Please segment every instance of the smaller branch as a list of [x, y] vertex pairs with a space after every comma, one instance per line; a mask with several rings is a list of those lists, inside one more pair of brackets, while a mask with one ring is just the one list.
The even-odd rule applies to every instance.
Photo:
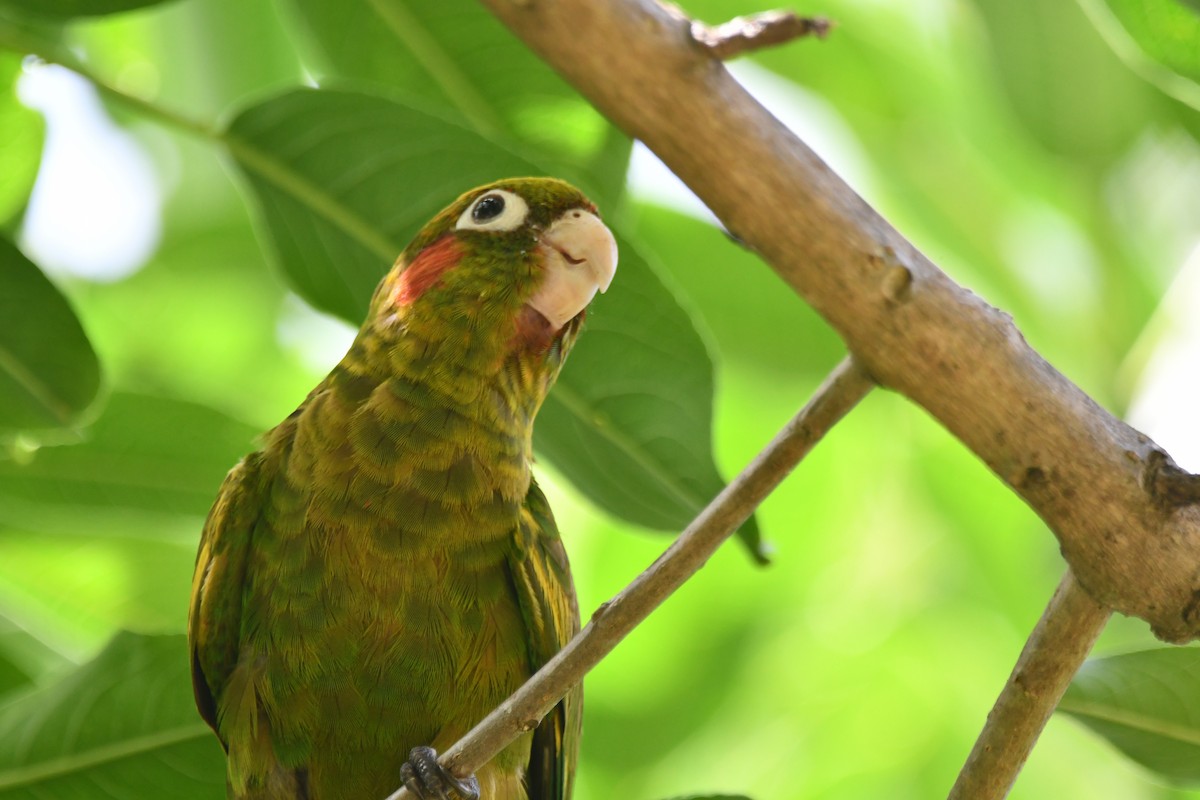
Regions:
[[[814, 396], [761, 453], [700, 514], [654, 563], [609, 601], [599, 607], [586, 627], [517, 691], [443, 754], [439, 762], [453, 775], [464, 778], [479, 769], [522, 733], [533, 729], [549, 710], [627, 635], [683, 583], [693, 576], [816, 444], [875, 384], [850, 356], [842, 361]], [[413, 800], [403, 787], [385, 800]]]
[[1156, 450], [1151, 455], [1147, 463], [1150, 489], [1152, 496], [1164, 506], [1164, 510], [1170, 511], [1183, 506], [1200, 504], [1200, 475], [1190, 473], [1178, 467], [1165, 452]]
[[833, 25], [828, 19], [820, 17], [802, 17], [790, 11], [769, 11], [747, 17], [738, 17], [715, 28], [694, 20], [691, 24], [691, 33], [693, 38], [719, 60], [729, 60], [753, 51], [785, 43], [797, 38], [812, 36], [825, 39]]
[[1041, 732], [1071, 680], [1088, 654], [1111, 614], [1111, 610], [1097, 603], [1078, 584], [1069, 568], [1026, 644], [1009, 679], [988, 716], [987, 721], [949, 795], [949, 800], [1000, 800], [1007, 795]]

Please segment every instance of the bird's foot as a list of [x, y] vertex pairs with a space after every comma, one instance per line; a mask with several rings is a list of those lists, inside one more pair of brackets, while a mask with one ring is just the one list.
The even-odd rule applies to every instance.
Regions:
[[409, 754], [409, 760], [400, 766], [401, 776], [406, 789], [420, 800], [480, 800], [480, 787], [477, 779], [473, 774], [465, 779], [459, 779], [452, 775], [438, 763], [436, 751], [430, 747], [414, 747]]

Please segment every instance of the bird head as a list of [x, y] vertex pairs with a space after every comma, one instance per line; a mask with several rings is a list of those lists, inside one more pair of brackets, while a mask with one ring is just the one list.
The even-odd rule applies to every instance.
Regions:
[[499, 181], [468, 191], [431, 220], [405, 249], [373, 299], [373, 316], [415, 335], [448, 354], [498, 350], [497, 355], [542, 356], [554, 352], [565, 356], [596, 293], [607, 290], [617, 267], [617, 247], [614, 237], [598, 216], [595, 206], [576, 188], [558, 179], [520, 178]]

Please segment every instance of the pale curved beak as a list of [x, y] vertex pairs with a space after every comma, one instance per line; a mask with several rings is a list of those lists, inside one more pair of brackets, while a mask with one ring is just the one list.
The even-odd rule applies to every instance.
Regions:
[[597, 216], [583, 209], [573, 209], [560, 216], [542, 235], [538, 244], [544, 258], [546, 274], [543, 284], [529, 301], [529, 305], [543, 315], [557, 331], [590, 303], [597, 291], [605, 292], [614, 277], [618, 259], [617, 244], [611, 232]]

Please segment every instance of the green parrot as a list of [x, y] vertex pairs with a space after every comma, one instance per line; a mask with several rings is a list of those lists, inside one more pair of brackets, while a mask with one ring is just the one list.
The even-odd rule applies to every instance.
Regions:
[[566, 800], [571, 794], [580, 728], [582, 694], [573, 691], [540, 723], [468, 780], [458, 780], [436, 764], [436, 750], [451, 745], [557, 652], [580, 627], [566, 554], [546, 499], [531, 475], [533, 420], [580, 331], [587, 306], [613, 280], [617, 243], [580, 190], [552, 178], [503, 180], [465, 193], [420, 230], [375, 291], [366, 320], [342, 362], [226, 478], [202, 531], [187, 628], [197, 707], [226, 750], [228, 797], [240, 800], [382, 800], [403, 782], [419, 799]]

